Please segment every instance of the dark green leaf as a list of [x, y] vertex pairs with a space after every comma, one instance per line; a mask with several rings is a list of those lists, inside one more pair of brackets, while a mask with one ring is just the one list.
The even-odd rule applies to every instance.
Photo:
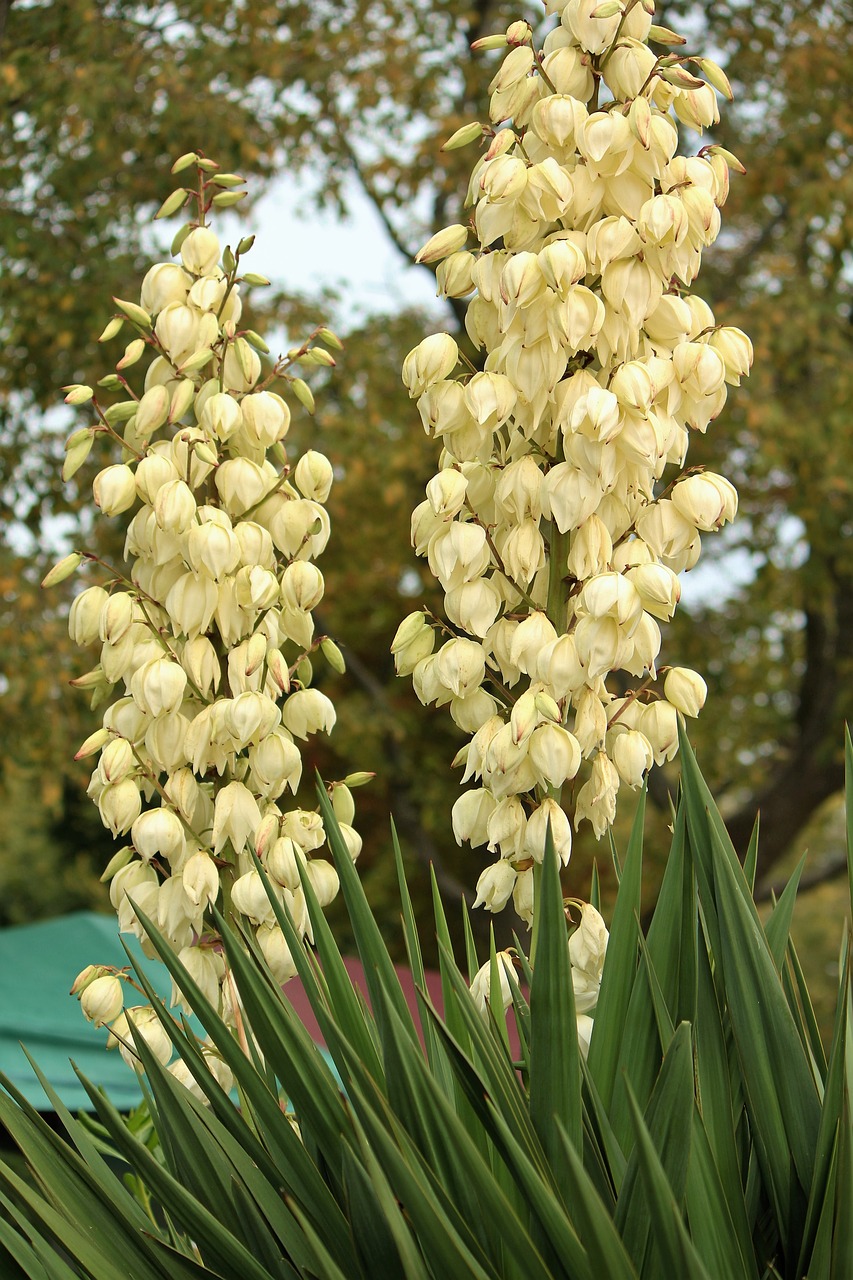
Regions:
[[[710, 1275], [728, 1280], [758, 1280], [752, 1245], [743, 1210], [743, 1199], [739, 1184], [726, 1193], [700, 1113], [696, 1107], [694, 1114], [685, 1203], [691, 1238]], [[729, 1206], [737, 1196], [741, 1213], [734, 1220]]]
[[635, 1280], [637, 1273], [607, 1208], [598, 1195], [585, 1169], [564, 1128], [558, 1119], [558, 1131], [565, 1150], [566, 1158], [564, 1167], [567, 1171], [566, 1201], [571, 1205], [572, 1218], [580, 1238], [584, 1243], [594, 1275], [613, 1280]]
[[800, 1274], [819, 1276], [815, 1255], [819, 1250], [818, 1240], [821, 1222], [827, 1203], [833, 1203], [840, 1189], [837, 1185], [839, 1138], [845, 1107], [845, 1095], [849, 1029], [848, 1024], [849, 1000], [851, 982], [850, 955], [848, 950], [838, 996], [833, 1036], [827, 1070], [815, 1156], [814, 1172], [810, 1188], [800, 1256], [797, 1269]]
[[[689, 1023], [681, 1023], [677, 1029], [665, 1054], [660, 1072], [649, 1101], [643, 1123], [643, 1132], [654, 1146], [656, 1163], [667, 1183], [668, 1197], [677, 1208], [681, 1206], [685, 1193], [689, 1160], [693, 1104], [693, 1076], [691, 1030]], [[657, 1252], [662, 1243], [650, 1231], [649, 1172], [643, 1173], [643, 1153], [635, 1146], [621, 1186], [615, 1221], [627, 1250], [640, 1274], [655, 1274], [651, 1258], [666, 1256]], [[629, 1104], [633, 1110], [637, 1103], [629, 1089]]]
[[555, 1118], [559, 1119], [574, 1146], [579, 1149], [582, 1141], [582, 1121], [579, 1052], [570, 960], [558, 860], [549, 826], [537, 889], [533, 944], [535, 959], [530, 995], [531, 1028], [529, 1099], [531, 1120], [551, 1165], [558, 1187], [563, 1185], [565, 1153], [555, 1126]]
[[765, 925], [764, 930], [768, 946], [778, 973], [782, 969], [789, 940], [791, 922], [800, 880], [806, 859], [805, 853], [800, 860], [774, 907]]
[[658, 1263], [657, 1270], [640, 1271], [651, 1280], [661, 1275], [676, 1276], [681, 1280], [711, 1280], [688, 1236], [678, 1204], [657, 1153], [656, 1146], [645, 1125], [638, 1104], [629, 1091], [629, 1103], [635, 1128], [638, 1173], [644, 1189], [650, 1217], [649, 1228], [653, 1233], [656, 1251], [663, 1261], [663, 1270]]
[[806, 1191], [811, 1184], [819, 1121], [819, 1106], [811, 1069], [776, 972], [774, 962], [752, 904], [747, 900], [713, 824], [710, 829], [713, 872], [719, 914], [721, 951], [719, 957], [737, 1053], [758, 1156], [773, 1202], [787, 1252], [799, 1252]]
[[760, 815], [757, 813], [743, 864], [744, 874], [751, 893], [754, 893], [755, 880], [760, 836]]
[[417, 1044], [417, 1034], [407, 1002], [383, 938], [371, 911], [359, 876], [342, 836], [328, 795], [318, 774], [317, 781], [317, 793], [327, 839], [340, 880], [341, 889], [364, 971], [372, 1006], [376, 1008], [380, 988], [385, 991], [413, 1042]]
[[628, 1007], [636, 975], [637, 940], [636, 923], [640, 908], [645, 791], [643, 791], [635, 816], [610, 928], [610, 935], [595, 1018], [595, 1028], [589, 1051], [589, 1065], [604, 1106], [609, 1110], [613, 1097]]

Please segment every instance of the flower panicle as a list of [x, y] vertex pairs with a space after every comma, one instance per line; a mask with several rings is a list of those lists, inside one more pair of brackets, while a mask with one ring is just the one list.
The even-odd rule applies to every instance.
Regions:
[[694, 286], [704, 250], [717, 239], [735, 157], [716, 146], [702, 146], [696, 155], [678, 154], [679, 128], [700, 135], [719, 120], [718, 93], [730, 97], [729, 81], [715, 62], [682, 54], [683, 37], [652, 25], [652, 3], [547, 0], [557, 22], [539, 48], [526, 22], [476, 44], [505, 52], [489, 86], [489, 123], [456, 130], [449, 147], [482, 143], [467, 189], [468, 221], [436, 231], [417, 258], [434, 266], [440, 295], [468, 300], [464, 335], [430, 334], [405, 358], [402, 375], [425, 432], [439, 447], [438, 470], [412, 517], [412, 542], [443, 588], [449, 637], [440, 644], [434, 626], [419, 612], [403, 620], [392, 645], [398, 674], [411, 674], [420, 701], [444, 706], [469, 739], [463, 781], [475, 783], [453, 806], [453, 834], [498, 855], [477, 883], [477, 903], [495, 912], [510, 902], [531, 921], [533, 864], [541, 859], [547, 822], [564, 863], [570, 858], [572, 829], [588, 821], [599, 838], [614, 821], [619, 790], [640, 787], [649, 769], [676, 754], [678, 714], [698, 715], [707, 691], [699, 673], [660, 664], [661, 628], [678, 606], [681, 574], [697, 564], [703, 537], [735, 518], [738, 493], [725, 477], [686, 465], [690, 435], [706, 431], [752, 364], [752, 344], [741, 330], [720, 324]]
[[[316, 634], [313, 612], [324, 597], [324, 577], [317, 563], [331, 535], [326, 503], [335, 477], [330, 459], [310, 448], [295, 456], [288, 443], [293, 401], [314, 411], [313, 393], [300, 371], [330, 365], [341, 341], [322, 324], [284, 356], [273, 360], [262, 337], [242, 324], [244, 290], [266, 279], [243, 268], [254, 237], [224, 249], [209, 219], [231, 204], [239, 180], [194, 151], [178, 159], [173, 171], [196, 177], [165, 203], [171, 215], [186, 203], [194, 216], [175, 237], [172, 260], [156, 262], [145, 274], [138, 299], [118, 299], [101, 341], [126, 340], [114, 368], [96, 390], [78, 385], [66, 388], [66, 404], [86, 406], [97, 422], [69, 439], [70, 473], [81, 467], [97, 433], [115, 442], [121, 453], [93, 477], [93, 500], [104, 517], [126, 517], [125, 565], [112, 571], [93, 555], [73, 553], [51, 572], [45, 585], [61, 581], [88, 559], [109, 571], [105, 582], [87, 586], [72, 602], [68, 626], [74, 642], [100, 650], [95, 669], [73, 682], [89, 690], [94, 705], [106, 704], [101, 728], [84, 743], [77, 756], [98, 756], [88, 790], [111, 834], [130, 838], [105, 872], [121, 929], [148, 943], [136, 906], [155, 922], [213, 1006], [235, 1025], [240, 1018], [210, 910], [214, 904], [241, 917], [280, 983], [297, 970], [255, 865], [259, 856], [275, 893], [303, 935], [310, 932], [302, 881], [305, 872], [324, 906], [339, 888], [320, 815], [295, 800], [303, 769], [302, 743], [336, 725], [335, 704], [314, 682], [315, 662], [340, 673], [345, 661], [333, 638]], [[113, 1027], [112, 1042], [133, 1058], [133, 1038], [125, 1022], [120, 978], [103, 972], [80, 995], [87, 1018]], [[337, 782], [331, 791], [353, 859], [361, 849], [350, 787]], [[150, 1015], [130, 1012], [135, 1031], [166, 1052]]]

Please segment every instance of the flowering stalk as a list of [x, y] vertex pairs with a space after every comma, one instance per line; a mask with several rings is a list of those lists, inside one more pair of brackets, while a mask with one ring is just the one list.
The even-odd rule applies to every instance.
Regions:
[[[404, 360], [403, 379], [428, 435], [441, 441], [440, 465], [412, 519], [413, 543], [445, 590], [446, 638], [436, 652], [436, 629], [421, 612], [405, 618], [392, 644], [398, 674], [411, 674], [421, 702], [443, 705], [472, 740], [457, 756], [465, 776], [481, 782], [453, 805], [453, 834], [500, 855], [479, 877], [477, 902], [496, 912], [510, 900], [531, 921], [533, 863], [542, 857], [548, 823], [564, 864], [570, 858], [572, 829], [587, 819], [599, 838], [614, 820], [619, 786], [638, 788], [652, 764], [671, 759], [677, 749], [677, 713], [696, 716], [706, 697], [705, 681], [687, 668], [659, 666], [660, 622], [671, 618], [680, 596], [679, 574], [696, 565], [701, 536], [735, 517], [738, 494], [726, 478], [685, 464], [690, 431], [705, 432], [753, 361], [751, 342], [739, 329], [717, 325], [708, 303], [691, 291], [704, 249], [716, 239], [735, 156], [708, 144], [695, 156], [677, 155], [678, 124], [700, 134], [719, 120], [716, 89], [731, 97], [725, 74], [712, 61], [671, 53], [684, 39], [651, 23], [651, 1], [548, 0], [547, 10], [561, 18], [539, 50], [525, 21], [473, 47], [510, 48], [490, 85], [490, 125], [467, 124], [444, 145], [450, 149], [480, 139], [486, 149], [474, 166], [468, 191], [471, 222], [442, 229], [422, 248], [417, 260], [435, 263], [440, 294], [456, 299], [473, 295], [466, 314], [467, 336], [482, 355], [482, 369], [469, 366], [451, 335], [426, 337]], [[635, 688], [619, 697], [607, 680], [618, 671], [637, 680]], [[659, 57], [649, 47], [650, 39], [667, 50]]]
[[[286, 982], [296, 969], [252, 858], [256, 853], [303, 936], [310, 931], [300, 873], [304, 869], [322, 906], [338, 893], [338, 873], [322, 854], [326, 833], [319, 813], [286, 802], [299, 784], [303, 766], [300, 743], [335, 726], [335, 708], [326, 694], [312, 687], [313, 661], [320, 655], [336, 672], [344, 669], [339, 649], [328, 637], [315, 635], [312, 611], [323, 597], [323, 576], [315, 563], [330, 537], [325, 505], [334, 475], [329, 459], [311, 449], [294, 460], [284, 446], [292, 415], [282, 390], [313, 411], [313, 396], [295, 368], [334, 365], [335, 335], [322, 327], [272, 365], [261, 360], [269, 350], [259, 335], [241, 327], [241, 287], [270, 283], [241, 265], [254, 237], [223, 250], [207, 218], [241, 199], [240, 180], [194, 152], [177, 161], [172, 172], [193, 168], [197, 180], [169, 196], [159, 214], [169, 216], [188, 203], [193, 215], [172, 244], [179, 261], [155, 263], [144, 277], [139, 302], [119, 300], [101, 340], [130, 329], [130, 340], [113, 373], [98, 384], [120, 397], [106, 408], [87, 386], [66, 387], [68, 404], [91, 404], [96, 422], [68, 439], [65, 478], [79, 469], [98, 433], [117, 439], [123, 456], [94, 477], [94, 501], [105, 517], [131, 513], [124, 546], [128, 569], [111, 569], [95, 556], [75, 551], [46, 577], [49, 586], [88, 558], [108, 571], [103, 585], [89, 586], [72, 603], [68, 628], [79, 645], [101, 644], [95, 669], [72, 683], [91, 691], [93, 706], [108, 702], [101, 728], [82, 745], [77, 758], [100, 754], [88, 789], [112, 835], [131, 837], [104, 872], [122, 931], [134, 932], [149, 947], [133, 903], [154, 920], [212, 1004], [237, 1028], [243, 1025], [209, 908], [214, 904], [252, 932], [277, 981]], [[117, 1003], [118, 982], [99, 970], [78, 986], [86, 1015], [113, 1025], [112, 1041], [131, 1057], [132, 1046]], [[371, 776], [361, 774], [332, 785], [332, 801], [353, 859], [360, 853], [351, 788]], [[156, 1019], [136, 1013], [137, 1032], [156, 1035]], [[172, 1052], [163, 1036], [154, 1052]], [[135, 391], [132, 375], [145, 367]]]

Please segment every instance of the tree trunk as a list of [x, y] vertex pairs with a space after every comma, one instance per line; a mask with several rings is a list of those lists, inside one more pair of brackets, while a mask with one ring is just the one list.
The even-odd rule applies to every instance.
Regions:
[[[817, 808], [844, 785], [842, 728], [845, 712], [849, 714], [847, 689], [853, 662], [853, 578], [830, 564], [830, 598], [825, 608], [806, 613], [805, 644], [805, 668], [800, 685], [793, 740], [786, 756], [781, 759], [765, 789], [727, 820], [727, 829], [741, 857], [746, 851], [756, 815], [760, 811], [760, 836], [756, 879], [761, 879], [786, 852]], [[809, 565], [803, 567], [804, 581], [808, 581]]]
[[12, 0], [0, 0], [0, 46], [1, 48], [9, 13], [12, 4]]

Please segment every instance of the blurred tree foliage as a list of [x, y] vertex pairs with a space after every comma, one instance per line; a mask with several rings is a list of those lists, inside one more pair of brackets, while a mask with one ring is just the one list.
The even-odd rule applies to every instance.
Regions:
[[[64, 688], [67, 676], [85, 669], [66, 638], [63, 616], [74, 587], [45, 599], [36, 586], [57, 529], [85, 524], [92, 466], [74, 487], [59, 483], [60, 444], [73, 419], [57, 409], [57, 386], [106, 373], [112, 352], [96, 345], [111, 295], [130, 296], [157, 239], [147, 222], [171, 186], [169, 161], [194, 146], [263, 185], [284, 171], [308, 178], [319, 203], [344, 211], [355, 183], [371, 200], [404, 261], [436, 227], [458, 219], [472, 152], [439, 154], [438, 145], [457, 126], [482, 114], [493, 55], [473, 57], [468, 44], [519, 15], [519, 5], [457, 0], [288, 0], [173, 0], [142, 5], [115, 0], [0, 0], [0, 258], [0, 488], [6, 549], [0, 554], [0, 922], [91, 902], [108, 843], [84, 794], [86, 774], [68, 760], [90, 727], [83, 701]], [[853, 5], [845, 0], [717, 0], [713, 6], [665, 2], [657, 20], [691, 32], [691, 46], [723, 61], [737, 93], [716, 138], [743, 158], [749, 174], [733, 181], [722, 234], [698, 282], [722, 321], [744, 327], [756, 343], [756, 370], [692, 456], [734, 478], [740, 487], [742, 518], [727, 540], [708, 538], [706, 557], [720, 561], [700, 604], [683, 609], [665, 641], [666, 660], [693, 665], [708, 675], [713, 694], [693, 733], [709, 780], [723, 793], [736, 839], [745, 845], [756, 804], [761, 803], [763, 870], [773, 864], [819, 804], [840, 785], [841, 720], [853, 712], [853, 500], [851, 293]], [[334, 539], [322, 563], [328, 590], [322, 625], [348, 647], [349, 673], [333, 743], [317, 745], [316, 764], [330, 777], [352, 768], [376, 769], [378, 779], [356, 797], [375, 897], [382, 898], [389, 876], [387, 813], [393, 811], [409, 854], [435, 863], [450, 896], [474, 884], [482, 857], [453, 846], [448, 814], [458, 786], [448, 767], [458, 744], [448, 717], [419, 707], [407, 681], [395, 681], [388, 646], [399, 619], [419, 603], [437, 604], [433, 583], [408, 549], [408, 518], [436, 464], [398, 379], [402, 358], [435, 320], [413, 312], [351, 322], [339, 368], [325, 381], [317, 420], [297, 419], [293, 439], [327, 451], [341, 470], [331, 505]], [[254, 327], [297, 329], [335, 311], [333, 300], [278, 296], [252, 315]], [[572, 888], [585, 892], [592, 845], [579, 841]], [[663, 823], [673, 774], [655, 783]], [[98, 527], [86, 535], [116, 542], [117, 531]], [[460, 324], [459, 304], [446, 323]]]

